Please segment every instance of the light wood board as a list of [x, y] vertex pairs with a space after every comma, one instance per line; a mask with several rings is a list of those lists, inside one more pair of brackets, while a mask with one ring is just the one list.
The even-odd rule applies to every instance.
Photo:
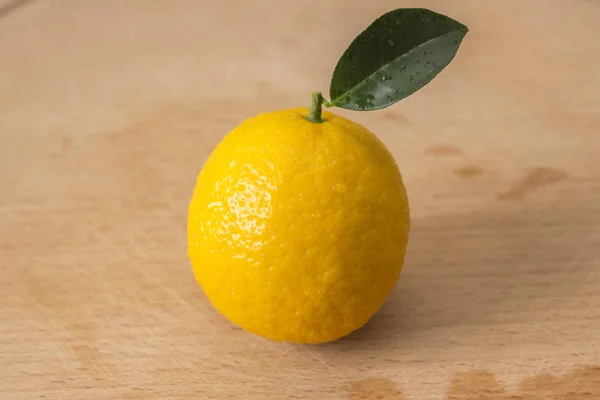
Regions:
[[[4, 400], [211, 399], [416, 399], [493, 400], [600, 399], [600, 52], [600, 3], [594, 0], [466, 1], [294, 1], [38, 0], [23, 5], [0, 18], [0, 398]], [[404, 6], [427, 7], [461, 20], [471, 29], [452, 64], [427, 87], [390, 109], [366, 113], [339, 112], [372, 129], [391, 149], [405, 177], [412, 207], [413, 227], [405, 268], [393, 294], [365, 328], [335, 343], [317, 346], [298, 346], [268, 342], [232, 326], [212, 309], [194, 280], [186, 256], [185, 216], [195, 177], [213, 146], [240, 121], [262, 111], [308, 105], [311, 90], [327, 91], [330, 75], [340, 54], [360, 30], [385, 11]]]

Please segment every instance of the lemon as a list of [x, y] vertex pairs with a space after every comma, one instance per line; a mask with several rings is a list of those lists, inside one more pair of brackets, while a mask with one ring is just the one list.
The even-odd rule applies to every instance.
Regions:
[[409, 205], [401, 174], [391, 154], [377, 137], [363, 126], [329, 112], [324, 112], [322, 124], [308, 121], [309, 108], [295, 108], [261, 114], [244, 121], [223, 138], [206, 161], [197, 179], [189, 206], [188, 223], [188, 254], [195, 278], [214, 307], [230, 321], [248, 331], [274, 341], [300, 343], [320, 343], [336, 340], [363, 326], [380, 307], [395, 285], [403, 266], [410, 228]]
[[322, 106], [364, 111], [386, 108], [415, 93], [430, 82], [451, 62], [468, 30], [464, 23], [424, 8], [400, 8], [381, 15], [354, 39], [339, 59], [331, 77], [328, 102], [320, 92], [312, 92], [312, 106], [264, 113], [244, 121], [225, 136], [209, 157], [198, 176], [188, 210], [188, 253], [195, 277], [213, 306], [229, 320], [250, 332], [275, 341], [299, 343], [321, 343], [336, 340], [363, 326], [378, 310], [392, 291], [403, 267], [410, 229], [409, 201], [400, 171], [388, 149], [373, 133], [360, 124], [329, 112], [323, 112]]

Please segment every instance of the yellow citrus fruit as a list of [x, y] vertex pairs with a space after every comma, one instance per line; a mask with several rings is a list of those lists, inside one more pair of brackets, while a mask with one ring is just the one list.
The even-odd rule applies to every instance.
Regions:
[[408, 198], [400, 172], [392, 156], [380, 140], [363, 126], [328, 112], [323, 113], [324, 123], [314, 123], [307, 120], [308, 108], [300, 108], [262, 114], [244, 121], [226, 136], [212, 153], [199, 174], [189, 206], [188, 229], [188, 253], [196, 279], [215, 308], [233, 323], [253, 333], [272, 340], [299, 343], [319, 343], [335, 340], [363, 326], [379, 308], [393, 288], [403, 266], [410, 225]]

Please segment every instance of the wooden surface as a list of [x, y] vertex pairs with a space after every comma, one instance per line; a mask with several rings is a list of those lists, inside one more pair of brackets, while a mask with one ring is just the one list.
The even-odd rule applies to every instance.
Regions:
[[[506, 400], [600, 399], [600, 74], [597, 44], [600, 37], [600, 2], [593, 0], [481, 1], [293, 1], [42, 0], [25, 2], [0, 18], [0, 399], [5, 400], [44, 399], [396, 399]], [[186, 256], [185, 210], [196, 175], [214, 145], [240, 121], [261, 111], [307, 105], [312, 90], [326, 91], [335, 62], [352, 38], [377, 16], [395, 7], [424, 6], [457, 18], [471, 29], [454, 62], [426, 88], [388, 110], [366, 113], [340, 113], [368, 126], [389, 146], [404, 173], [415, 220], [405, 270], [387, 303], [366, 327], [339, 342], [315, 347], [271, 343], [234, 328], [212, 309], [193, 278]]]

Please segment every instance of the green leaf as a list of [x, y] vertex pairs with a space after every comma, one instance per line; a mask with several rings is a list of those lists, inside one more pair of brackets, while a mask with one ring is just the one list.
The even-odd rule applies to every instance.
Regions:
[[412, 94], [427, 84], [443, 69], [451, 62], [468, 30], [466, 26], [448, 17], [426, 9], [415, 8], [393, 10], [387, 13], [376, 20], [351, 43], [338, 62], [331, 80], [329, 105], [352, 110], [374, 110], [387, 107]]

